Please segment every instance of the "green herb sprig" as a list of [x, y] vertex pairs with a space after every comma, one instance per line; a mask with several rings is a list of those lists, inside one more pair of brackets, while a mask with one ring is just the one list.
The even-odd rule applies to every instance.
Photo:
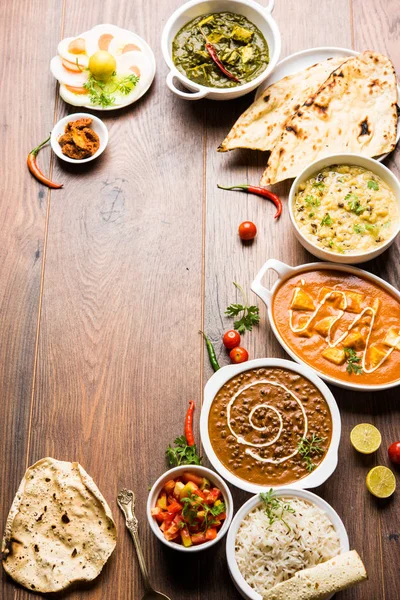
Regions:
[[200, 497], [191, 493], [186, 497], [181, 499], [181, 503], [183, 504], [182, 515], [185, 521], [179, 525], [184, 528], [186, 522], [190, 526], [195, 526], [199, 520], [197, 514], [200, 510], [205, 512], [201, 529], [204, 532], [211, 527], [217, 524], [216, 518], [226, 511], [225, 503], [221, 501], [219, 504], [212, 506], [207, 505]]
[[367, 186], [369, 189], [373, 189], [373, 190], [377, 191], [379, 190], [379, 186], [377, 182], [373, 180], [369, 180], [367, 184]]
[[262, 501], [265, 512], [269, 520], [269, 526], [272, 526], [275, 522], [280, 521], [285, 525], [289, 532], [291, 531], [291, 527], [288, 524], [284, 517], [285, 513], [295, 514], [295, 511], [288, 501], [286, 502], [278, 497], [274, 495], [274, 490], [271, 488], [268, 492], [264, 492], [260, 493], [260, 497]]
[[348, 203], [348, 210], [359, 216], [360, 215], [366, 210], [366, 207], [363, 207], [360, 202], [358, 196], [355, 194], [350, 193], [345, 196], [344, 200], [349, 202]]
[[327, 212], [321, 221], [321, 226], [331, 226], [333, 222], [331, 217], [329, 213], [328, 214]]
[[139, 81], [139, 77], [133, 74], [120, 78], [116, 77], [115, 71], [108, 82], [105, 82], [95, 79], [91, 74], [87, 81], [83, 86], [88, 92], [90, 97], [91, 104], [105, 108], [111, 106], [115, 103], [115, 96], [112, 94], [119, 93], [125, 95], [129, 95]]
[[302, 457], [306, 463], [307, 470], [312, 473], [316, 466], [312, 459], [317, 456], [323, 454], [324, 450], [322, 446], [326, 438], [319, 437], [313, 433], [310, 439], [306, 437], [302, 437], [298, 445], [298, 452]]
[[356, 374], [362, 374], [362, 367], [360, 367], [358, 363], [362, 360], [357, 355], [353, 348], [345, 347], [344, 350], [346, 358], [347, 364], [346, 369], [349, 374], [355, 373]]
[[249, 305], [246, 295], [242, 287], [234, 281], [233, 284], [241, 292], [243, 299], [243, 304], [232, 304], [228, 306], [224, 314], [232, 318], [240, 316], [240, 319], [234, 321], [234, 329], [238, 331], [240, 334], [244, 334], [246, 330], [251, 331], [254, 325], [258, 324], [260, 319], [258, 306]]
[[203, 458], [199, 456], [197, 452], [196, 445], [188, 446], [187, 441], [184, 435], [183, 435], [175, 439], [174, 443], [176, 447], [169, 445], [166, 451], [166, 456], [168, 463], [170, 467], [174, 467], [186, 464], [189, 465], [200, 465]]

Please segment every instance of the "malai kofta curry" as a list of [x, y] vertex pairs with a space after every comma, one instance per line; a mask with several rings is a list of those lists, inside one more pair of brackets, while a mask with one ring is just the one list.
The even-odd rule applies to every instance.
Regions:
[[345, 381], [365, 385], [377, 385], [397, 381], [400, 377], [400, 304], [398, 300], [373, 281], [347, 272], [323, 269], [307, 271], [293, 276], [281, 284], [274, 296], [272, 311], [274, 321], [283, 340], [300, 359], [323, 374]]
[[254, 484], [265, 486], [275, 486], [286, 485], [303, 478], [311, 472], [322, 462], [330, 445], [332, 433], [332, 420], [329, 407], [319, 389], [307, 379], [296, 372], [285, 368], [271, 367], [248, 370], [236, 376], [223, 385], [215, 397], [210, 410], [208, 423], [210, 440], [214, 451], [221, 463], [236, 476]]

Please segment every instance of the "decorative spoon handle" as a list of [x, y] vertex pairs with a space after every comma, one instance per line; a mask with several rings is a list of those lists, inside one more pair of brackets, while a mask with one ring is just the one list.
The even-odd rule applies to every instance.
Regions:
[[145, 591], [152, 590], [148, 572], [140, 541], [138, 534], [138, 521], [134, 513], [135, 503], [135, 495], [132, 490], [123, 489], [118, 493], [117, 501], [120, 508], [124, 514], [127, 528], [132, 536], [137, 554], [140, 568], [143, 578]]

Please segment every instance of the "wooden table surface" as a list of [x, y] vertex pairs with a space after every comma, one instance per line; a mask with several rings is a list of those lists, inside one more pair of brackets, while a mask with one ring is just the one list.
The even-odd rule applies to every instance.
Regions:
[[[251, 97], [225, 103], [206, 101], [189, 103], [174, 96], [165, 85], [167, 70], [160, 52], [160, 35], [167, 18], [182, 2], [178, 0], [35, 0], [31, 2], [8, 0], [0, 6], [1, 121], [0, 278], [0, 477], [2, 526], [25, 468], [44, 456], [80, 462], [93, 477], [113, 509], [119, 530], [118, 547], [101, 575], [92, 585], [62, 595], [66, 598], [140, 600], [143, 590], [133, 547], [115, 500], [120, 487], [129, 486], [137, 492], [141, 535], [154, 584], [176, 600], [239, 600], [227, 571], [224, 543], [191, 558], [168, 550], [154, 538], [145, 520], [145, 504], [149, 486], [165, 470], [164, 451], [181, 429], [187, 402], [192, 397], [200, 408], [203, 387], [211, 372], [198, 329], [203, 327], [216, 343], [221, 363], [228, 362], [219, 340], [230, 322], [223, 316], [225, 307], [237, 298], [232, 280], [247, 288], [266, 258], [274, 257], [294, 265], [313, 260], [292, 236], [287, 209], [278, 223], [273, 220], [274, 206], [259, 198], [217, 190], [216, 183], [258, 182], [265, 160], [262, 154], [243, 151], [219, 155], [215, 149]], [[135, 31], [149, 42], [157, 57], [157, 76], [149, 93], [136, 104], [120, 111], [101, 114], [110, 132], [110, 144], [101, 158], [83, 168], [61, 164], [47, 148], [38, 158], [44, 170], [63, 183], [64, 189], [50, 192], [31, 177], [25, 167], [26, 153], [50, 132], [54, 121], [74, 110], [61, 101], [48, 65], [60, 39], [108, 22]], [[399, 493], [386, 502], [377, 502], [366, 490], [364, 479], [370, 466], [387, 463], [387, 446], [399, 437], [399, 391], [360, 395], [332, 387], [341, 411], [343, 431], [338, 468], [328, 482], [316, 491], [339, 512], [347, 528], [351, 544], [364, 558], [370, 582], [338, 595], [339, 600], [394, 600], [398, 599], [400, 534]], [[277, 0], [274, 14], [282, 35], [282, 57], [309, 47], [332, 46], [383, 51], [389, 55], [400, 73], [399, 17], [398, 0]], [[244, 339], [251, 357], [285, 357], [266, 322], [266, 308], [260, 303], [261, 325]], [[382, 431], [382, 448], [370, 458], [355, 454], [349, 443], [349, 432], [356, 423], [372, 422]], [[399, 244], [365, 267], [399, 287]], [[17, 586], [2, 573], [0, 597], [4, 600], [21, 600], [37, 597]], [[236, 233], [239, 222], [252, 219], [260, 230], [253, 246], [241, 245]], [[399, 176], [400, 152], [396, 151], [385, 163]], [[249, 495], [234, 491], [236, 509]], [[290, 184], [276, 186], [277, 193], [286, 196]]]

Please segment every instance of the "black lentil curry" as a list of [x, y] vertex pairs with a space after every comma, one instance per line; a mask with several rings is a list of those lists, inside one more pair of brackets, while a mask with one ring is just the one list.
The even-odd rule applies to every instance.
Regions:
[[291, 370], [282, 368], [261, 368], [249, 370], [236, 376], [223, 385], [215, 397], [210, 410], [208, 426], [211, 444], [217, 456], [227, 469], [239, 477], [254, 484], [269, 486], [286, 485], [303, 478], [311, 472], [322, 462], [330, 445], [332, 433], [332, 420], [329, 407], [320, 391], [306, 378]]
[[[224, 88], [234, 87], [251, 81], [264, 71], [269, 63], [269, 52], [268, 45], [261, 31], [250, 21], [242, 15], [229, 12], [221, 12], [201, 16], [192, 20], [182, 27], [175, 37], [172, 44], [172, 56], [175, 64], [180, 72], [196, 83], [209, 87]], [[213, 59], [205, 44], [212, 45], [211, 52], [215, 51], [224, 68], [235, 77], [238, 81], [226, 76]]]

